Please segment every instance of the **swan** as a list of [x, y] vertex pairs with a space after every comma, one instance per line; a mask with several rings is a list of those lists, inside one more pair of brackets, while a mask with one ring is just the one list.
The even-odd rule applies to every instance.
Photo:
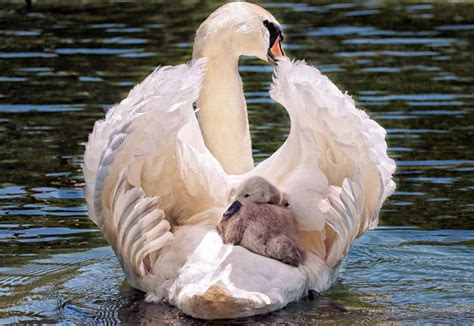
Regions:
[[[127, 97], [108, 111], [104, 119], [96, 122], [86, 145], [83, 167], [88, 213], [113, 249], [130, 284], [146, 293], [148, 302], [167, 302], [193, 317], [207, 319], [242, 317], [274, 311], [306, 295], [309, 290], [324, 291], [334, 282], [339, 264], [356, 238], [377, 225], [379, 211], [384, 201], [396, 188], [392, 178], [396, 167], [394, 161], [387, 156], [386, 131], [363, 111], [356, 108], [350, 96], [343, 93], [317, 69], [301, 61], [291, 61], [285, 56], [281, 46], [283, 39], [280, 25], [269, 12], [254, 4], [239, 2], [221, 6], [205, 20], [196, 32], [192, 61], [186, 64], [158, 68], [131, 90]], [[299, 239], [305, 251], [305, 263], [295, 267], [255, 254], [240, 246], [224, 245], [215, 228], [232, 199], [240, 181], [260, 175], [284, 192], [291, 212], [297, 218]], [[254, 167], [245, 100], [237, 60], [243, 55], [257, 57], [276, 66], [270, 96], [287, 109], [291, 122], [291, 129], [286, 140], [274, 154]]]

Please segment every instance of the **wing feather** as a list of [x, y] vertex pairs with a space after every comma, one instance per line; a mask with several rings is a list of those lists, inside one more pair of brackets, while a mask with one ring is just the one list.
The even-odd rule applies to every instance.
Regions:
[[394, 161], [387, 156], [386, 131], [363, 111], [357, 109], [354, 102], [350, 96], [341, 92], [330, 80], [316, 69], [302, 62], [292, 62], [282, 58], [278, 65], [270, 94], [273, 99], [283, 105], [290, 115], [291, 129], [287, 139], [277, 152], [258, 166], [252, 173], [267, 177], [283, 190], [288, 196], [290, 208], [298, 219], [302, 231], [314, 231], [314, 236], [321, 237], [327, 225], [336, 233], [337, 238], [326, 234], [326, 241], [336, 241], [332, 243], [326, 243], [326, 254], [327, 258], [333, 265], [346, 253], [355, 238], [359, 236], [368, 229], [376, 226], [380, 209], [385, 199], [394, 191], [395, 187], [392, 177], [396, 167]]
[[83, 169], [86, 177], [86, 196], [90, 215], [115, 251], [130, 282], [140, 289], [139, 279], [149, 273], [160, 249], [173, 241], [172, 225], [182, 221], [182, 216], [188, 217], [217, 205], [226, 205], [227, 177], [218, 162], [212, 157], [203, 144], [192, 105], [198, 94], [205, 66], [205, 59], [200, 59], [191, 64], [157, 69], [140, 84], [130, 91], [128, 97], [108, 112], [105, 119], [96, 124], [87, 144]]

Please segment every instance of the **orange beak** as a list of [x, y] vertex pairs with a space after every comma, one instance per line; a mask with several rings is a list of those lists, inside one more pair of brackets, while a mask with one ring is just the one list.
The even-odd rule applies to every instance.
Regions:
[[274, 43], [270, 49], [271, 54], [275, 57], [281, 57], [285, 56], [285, 54], [281, 46], [282, 38], [280, 34], [276, 39]]

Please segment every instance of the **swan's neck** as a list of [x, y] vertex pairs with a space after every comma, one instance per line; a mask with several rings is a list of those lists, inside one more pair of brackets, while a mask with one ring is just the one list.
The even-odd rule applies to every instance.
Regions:
[[232, 53], [222, 53], [219, 55], [208, 57], [207, 69], [200, 94], [197, 103], [199, 109], [198, 118], [206, 146], [221, 164], [228, 174], [244, 174], [253, 168], [253, 162], [249, 126], [246, 105], [241, 78], [238, 71], [238, 56]]

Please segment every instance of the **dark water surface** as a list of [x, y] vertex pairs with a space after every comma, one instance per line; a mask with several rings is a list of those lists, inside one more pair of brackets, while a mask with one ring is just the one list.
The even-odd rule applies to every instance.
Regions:
[[[387, 129], [390, 155], [398, 161], [397, 192], [388, 200], [381, 213], [381, 227], [358, 240], [344, 264], [336, 285], [320, 300], [292, 304], [284, 310], [244, 321], [314, 323], [320, 321], [338, 323], [387, 321], [402, 322], [474, 322], [474, 4], [467, 2], [384, 2], [372, 1], [349, 3], [313, 1], [307, 4], [263, 1], [262, 5], [268, 9], [284, 24], [286, 49], [291, 57], [304, 58], [321, 69], [343, 90], [348, 90], [362, 107]], [[93, 223], [88, 220], [82, 190], [83, 180], [80, 168], [84, 144], [95, 120], [104, 116], [105, 109], [126, 96], [128, 90], [160, 64], [178, 64], [190, 59], [194, 30], [221, 1], [114, 2], [74, 1], [61, 5], [54, 1], [40, 0], [32, 12], [26, 12], [22, 1], [1, 2], [0, 10], [0, 324], [12, 322], [126, 322], [131, 323], [194, 322], [172, 307], [144, 303], [143, 294], [128, 286], [114, 256]], [[255, 155], [259, 161], [271, 154], [285, 139], [289, 125], [287, 113], [267, 97], [272, 68], [253, 58], [242, 58], [241, 66], [248, 102]]]

